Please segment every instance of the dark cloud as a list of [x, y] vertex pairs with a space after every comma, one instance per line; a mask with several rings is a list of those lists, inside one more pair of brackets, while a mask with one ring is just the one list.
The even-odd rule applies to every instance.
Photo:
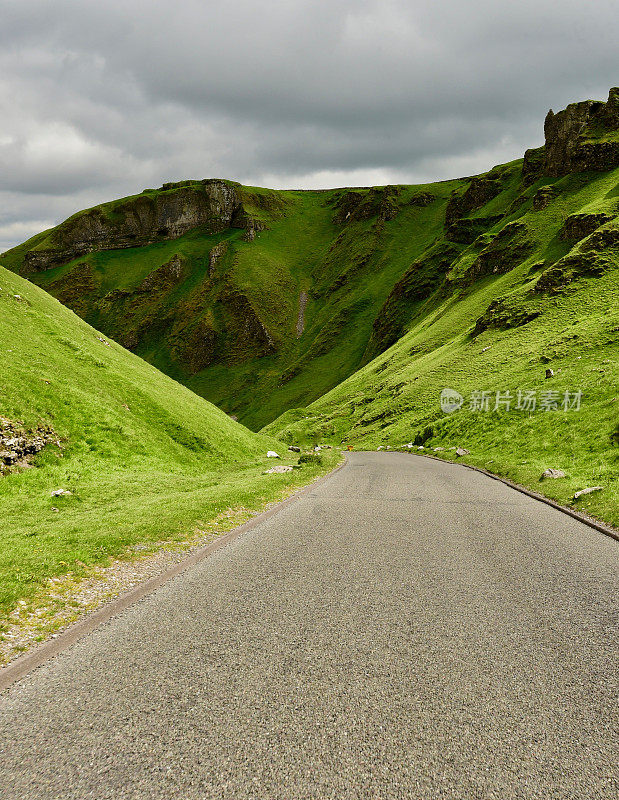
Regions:
[[540, 144], [545, 111], [590, 96], [602, 97], [617, 80], [616, 45], [619, 21], [614, 0], [521, 0], [517, 3], [485, 0], [335, 0], [275, 0], [266, 4], [241, 0], [231, 4], [184, 0], [172, 4], [151, 0], [93, 2], [89, 0], [0, 0], [0, 108], [0, 189], [5, 201], [0, 212], [0, 250], [83, 206], [173, 179], [214, 175], [281, 187], [423, 181], [469, 174], [521, 155], [525, 147]]

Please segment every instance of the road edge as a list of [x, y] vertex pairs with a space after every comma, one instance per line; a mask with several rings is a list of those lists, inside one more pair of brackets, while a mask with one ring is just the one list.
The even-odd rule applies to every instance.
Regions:
[[554, 508], [619, 542], [619, 530], [589, 517], [583, 513], [562, 505], [547, 497], [512, 481], [481, 468], [462, 461], [454, 461], [425, 453], [401, 451], [391, 451], [395, 452], [403, 452], [411, 455], [460, 466], [478, 472], [502, 483], [533, 499], [540, 501]]
[[348, 459], [344, 453], [344, 460], [328, 473], [297, 490], [288, 497], [272, 506], [241, 525], [227, 532], [205, 546], [194, 551], [184, 559], [155, 576], [133, 587], [62, 631], [53, 639], [45, 641], [0, 669], [0, 694], [11, 686], [45, 663], [58, 655], [78, 641], [115, 616], [154, 592], [170, 580], [176, 577], [276, 514], [284, 507], [294, 502], [302, 496], [328, 480], [347, 465]]

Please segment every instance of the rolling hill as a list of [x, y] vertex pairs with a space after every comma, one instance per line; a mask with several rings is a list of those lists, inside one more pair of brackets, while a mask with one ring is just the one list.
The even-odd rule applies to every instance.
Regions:
[[280, 496], [285, 487], [307, 481], [321, 469], [313, 464], [293, 473], [264, 476], [267, 450], [283, 445], [265, 436], [252, 433], [218, 409], [89, 326], [43, 290], [0, 267], [0, 342], [4, 362], [0, 377], [0, 496], [1, 518], [0, 581], [0, 627], [18, 599], [33, 595], [49, 577], [70, 572], [78, 577], [92, 563], [106, 564], [111, 556], [121, 556], [135, 545], [186, 538], [228, 509], [254, 509]]

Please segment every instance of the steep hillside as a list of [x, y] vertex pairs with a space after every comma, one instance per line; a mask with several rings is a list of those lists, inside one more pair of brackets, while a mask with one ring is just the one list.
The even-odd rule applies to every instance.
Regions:
[[617, 211], [612, 188], [595, 182], [597, 174], [619, 166], [619, 90], [612, 90], [607, 103], [592, 101], [577, 103], [545, 119], [546, 146], [526, 152], [523, 160], [496, 167], [481, 176], [421, 186], [398, 186], [320, 191], [271, 191], [220, 180], [183, 181], [81, 212], [2, 256], [4, 265], [38, 283], [91, 324], [256, 430], [290, 408], [310, 404], [399, 339], [416, 319], [458, 292], [526, 263], [552, 282], [551, 268], [583, 236], [612, 218]]
[[[265, 430], [293, 440], [339, 440], [361, 447], [400, 447], [411, 444], [439, 457], [456, 458], [455, 447], [471, 450], [462, 459], [517, 480], [619, 525], [619, 185], [619, 90], [612, 90], [608, 103], [578, 103], [546, 119], [546, 147], [526, 153], [521, 176], [509, 186], [491, 173], [471, 181], [464, 193], [455, 193], [448, 206], [444, 241], [437, 242], [415, 263], [394, 288], [377, 317], [371, 347], [380, 355], [308, 408], [290, 410]], [[439, 396], [446, 387], [463, 396], [461, 409], [444, 413]], [[443, 277], [427, 284], [425, 271], [440, 263]], [[546, 468], [561, 469], [565, 478], [538, 480]], [[573, 501], [575, 491], [596, 485], [604, 488]], [[454, 257], [447, 243], [455, 240], [463, 247]]]
[[[278, 446], [272, 439], [252, 433], [207, 402], [90, 327], [44, 291], [0, 267], [0, 342], [4, 361], [0, 376], [0, 636], [3, 617], [20, 597], [31, 595], [48, 577], [69, 572], [78, 574], [88, 565], [122, 553], [135, 544], [185, 537], [227, 508], [255, 508], [279, 495], [292, 474], [264, 476], [267, 449]], [[314, 466], [292, 473], [293, 483], [310, 479]]]
[[[369, 357], [366, 351], [376, 316], [392, 289], [413, 262], [442, 233], [445, 211], [452, 191], [467, 185], [459, 180], [425, 187], [395, 187], [317, 192], [271, 191], [215, 180], [179, 183], [82, 212], [2, 256], [2, 263], [46, 289], [97, 328], [256, 430], [290, 406], [312, 402], [349, 375]], [[501, 174], [520, 171], [515, 165]]]
[[[605, 483], [605, 489], [583, 500], [600, 513], [617, 520], [617, 353], [619, 165], [619, 89], [612, 89], [607, 102], [583, 101], [546, 117], [544, 146], [524, 153], [524, 158], [471, 178], [426, 185], [316, 191], [271, 191], [218, 180], [186, 181], [85, 211], [4, 255], [6, 265], [47, 289], [91, 323], [255, 429], [277, 418], [266, 430], [299, 440], [326, 436], [364, 446], [396, 446], [416, 439], [437, 447], [466, 446], [472, 459], [531, 484], [552, 461], [569, 473], [545, 489], [565, 501], [584, 484]], [[510, 392], [516, 398], [518, 390], [537, 391], [538, 409], [467, 410], [472, 392]], [[539, 411], [543, 399], [561, 398], [564, 392], [583, 392], [581, 411]], [[443, 415], [438, 396], [445, 386], [461, 393], [466, 402], [456, 414]]]

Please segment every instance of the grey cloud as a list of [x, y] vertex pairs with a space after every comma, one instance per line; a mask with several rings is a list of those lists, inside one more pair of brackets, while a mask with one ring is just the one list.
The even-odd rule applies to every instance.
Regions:
[[0, 238], [9, 243], [16, 232], [43, 220], [56, 221], [90, 201], [97, 202], [167, 180], [214, 175], [250, 182], [268, 182], [278, 186], [313, 186], [333, 178], [341, 184], [372, 178], [378, 182], [441, 179], [483, 170], [502, 160], [519, 157], [527, 146], [541, 144], [545, 111], [588, 96], [604, 97], [617, 78], [616, 44], [619, 27], [614, 0], [521, 0], [518, 4], [484, 0], [354, 0], [275, 0], [267, 4], [240, 0], [232, 4], [179, 0], [172, 4], [149, 0], [95, 2], [91, 0], [0, 0], [0, 109], [0, 187], [20, 214], [0, 210]]

